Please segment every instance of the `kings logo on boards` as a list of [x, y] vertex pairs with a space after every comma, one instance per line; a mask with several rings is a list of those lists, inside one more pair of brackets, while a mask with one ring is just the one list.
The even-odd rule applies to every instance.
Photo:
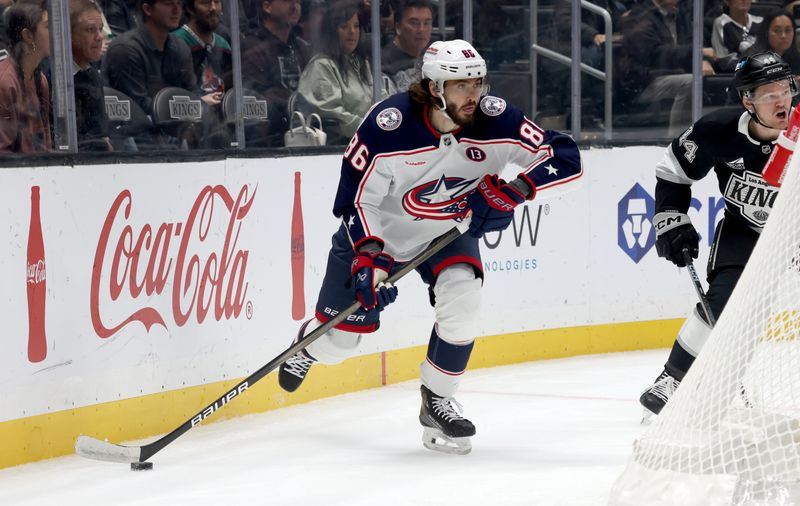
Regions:
[[111, 204], [99, 236], [93, 265], [90, 293], [90, 309], [93, 328], [100, 338], [110, 337], [132, 322], [140, 322], [148, 332], [156, 324], [168, 329], [173, 324], [182, 327], [192, 320], [201, 325], [209, 316], [215, 320], [239, 318], [247, 305], [246, 317], [250, 317], [251, 307], [246, 298], [248, 289], [247, 272], [249, 251], [240, 245], [241, 234], [256, 196], [256, 189], [244, 184], [234, 196], [225, 186], [205, 186], [197, 196], [183, 221], [144, 223], [136, 218], [137, 211], [150, 205], [127, 189], [122, 191]]

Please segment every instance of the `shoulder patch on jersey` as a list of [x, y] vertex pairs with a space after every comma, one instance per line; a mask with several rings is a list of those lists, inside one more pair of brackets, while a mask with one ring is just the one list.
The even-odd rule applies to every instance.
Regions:
[[501, 114], [506, 109], [507, 105], [505, 100], [501, 98], [492, 96], [486, 96], [481, 100], [480, 105], [481, 110], [488, 116], [497, 116]]
[[391, 107], [380, 112], [376, 117], [376, 122], [380, 128], [387, 131], [391, 131], [397, 129], [402, 122], [403, 117], [401, 111], [395, 107]]
[[724, 162], [732, 169], [738, 171], [743, 171], [746, 169], [743, 157], [739, 157], [738, 159], [732, 161]]

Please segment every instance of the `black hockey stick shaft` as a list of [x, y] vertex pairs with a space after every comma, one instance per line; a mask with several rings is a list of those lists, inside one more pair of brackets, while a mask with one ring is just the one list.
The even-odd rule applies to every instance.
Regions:
[[715, 318], [710, 308], [707, 298], [696, 270], [694, 266], [692, 257], [688, 249], [684, 247], [683, 252], [683, 256], [686, 266], [691, 278], [700, 303], [708, 323], [712, 328], [715, 324]]
[[[115, 462], [144, 462], [198, 424], [226, 405], [292, 356], [309, 345], [360, 308], [360, 303], [354, 302], [331, 319], [315, 329], [299, 342], [295, 343], [273, 359], [230, 389], [212, 403], [169, 433], [150, 443], [139, 447], [119, 445], [87, 436], [80, 436], [76, 442], [76, 452], [84, 457]], [[384, 282], [393, 284], [402, 278], [463, 234], [468, 229], [469, 217], [435, 241], [411, 260], [403, 263], [402, 267], [387, 278]]]

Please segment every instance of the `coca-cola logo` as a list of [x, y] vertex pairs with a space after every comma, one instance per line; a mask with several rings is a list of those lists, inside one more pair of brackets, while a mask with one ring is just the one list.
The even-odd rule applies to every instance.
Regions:
[[36, 263], [27, 263], [27, 282], [31, 284], [37, 284], [41, 282], [46, 280], [46, 273], [45, 262], [43, 259], [39, 259]]
[[[128, 221], [132, 214], [133, 198], [129, 190], [122, 191], [114, 201], [105, 220], [98, 242], [92, 272], [90, 303], [91, 318], [96, 334], [102, 338], [110, 337], [128, 324], [138, 321], [148, 330], [155, 324], [168, 328], [161, 313], [153, 306], [143, 306], [116, 322], [109, 322], [101, 314], [101, 301], [117, 301], [125, 291], [132, 299], [151, 303], [160, 295], [171, 295], [172, 318], [178, 327], [185, 325], [193, 315], [197, 323], [202, 323], [210, 313], [215, 320], [238, 318], [244, 306], [248, 285], [246, 275], [249, 250], [243, 250], [238, 245], [240, 231], [255, 198], [255, 190], [249, 196], [249, 185], [244, 185], [234, 199], [224, 186], [207, 186], [200, 192], [184, 222], [164, 222], [156, 226], [145, 224], [136, 230]], [[223, 217], [227, 222], [224, 239], [217, 233], [212, 233], [212, 222], [220, 222], [219, 212], [226, 213]], [[168, 280], [172, 280], [171, 294], [164, 294]], [[247, 317], [251, 317], [251, 307], [248, 302]]]

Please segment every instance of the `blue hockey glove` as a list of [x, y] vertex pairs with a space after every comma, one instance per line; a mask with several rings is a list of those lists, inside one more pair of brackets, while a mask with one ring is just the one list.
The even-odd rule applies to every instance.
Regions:
[[495, 175], [486, 175], [481, 181], [473, 192], [467, 196], [467, 206], [473, 212], [468, 232], [472, 237], [479, 238], [487, 232], [504, 230], [512, 221], [514, 214], [514, 208], [525, 201], [525, 196], [516, 189]]
[[395, 300], [397, 295], [397, 288], [392, 286], [379, 286], [388, 276], [394, 262], [393, 258], [387, 253], [380, 251], [362, 251], [357, 253], [352, 263], [351, 271], [356, 299], [360, 302], [363, 308], [369, 310], [377, 307], [379, 310]]
[[683, 250], [687, 249], [694, 260], [698, 257], [699, 249], [699, 237], [689, 218], [686, 214], [675, 211], [665, 211], [657, 213], [654, 217], [653, 222], [657, 232], [656, 249], [658, 256], [665, 258], [679, 267], [685, 267], [686, 263], [683, 256]]
[[381, 283], [378, 287], [376, 294], [377, 299], [375, 309], [382, 311], [387, 306], [396, 300], [398, 293], [398, 288], [391, 284]]

